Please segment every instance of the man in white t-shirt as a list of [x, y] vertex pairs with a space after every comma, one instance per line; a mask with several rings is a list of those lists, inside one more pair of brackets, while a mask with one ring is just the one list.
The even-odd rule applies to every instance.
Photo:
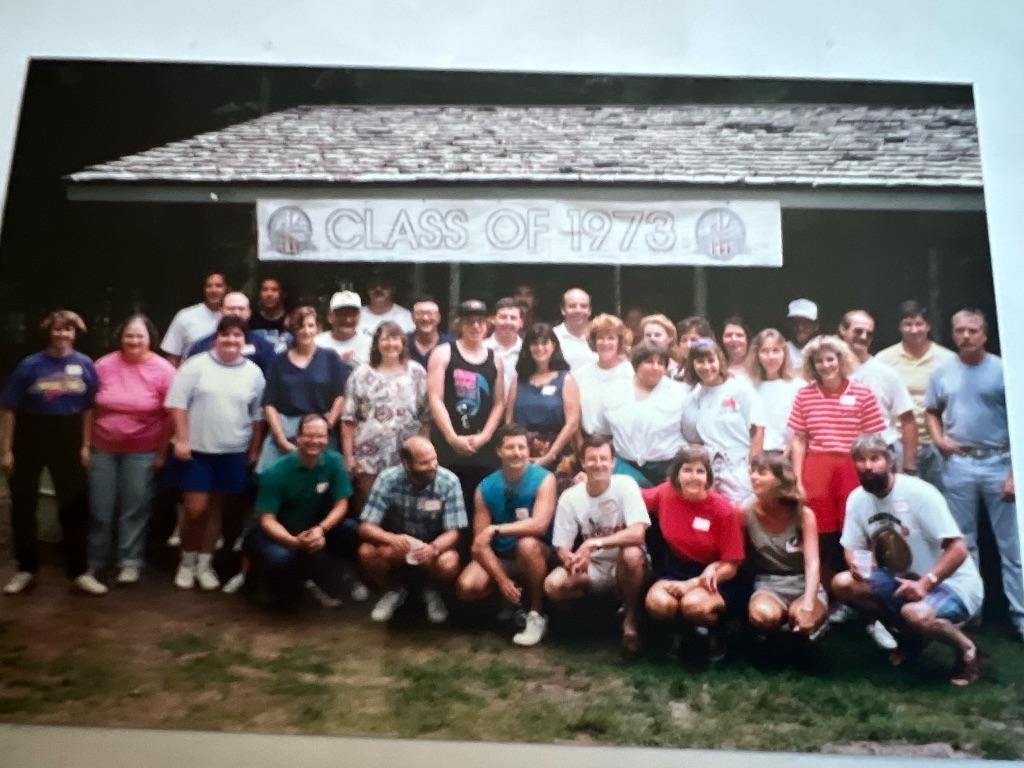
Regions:
[[904, 473], [917, 475], [917, 427], [914, 418], [914, 406], [907, 387], [893, 369], [870, 354], [869, 349], [874, 335], [875, 321], [865, 310], [851, 310], [844, 315], [837, 331], [850, 348], [855, 358], [857, 366], [850, 378], [870, 388], [874, 393], [887, 427], [882, 434], [886, 442], [895, 452], [897, 465]]
[[553, 332], [558, 338], [563, 356], [572, 370], [595, 360], [598, 356], [590, 347], [588, 339], [589, 337], [591, 310], [591, 298], [587, 292], [579, 288], [571, 288], [563, 294], [560, 311], [565, 321], [554, 327]]
[[[645, 533], [651, 522], [638, 485], [631, 477], [611, 474], [615, 459], [611, 439], [603, 435], [591, 435], [584, 438], [582, 446], [582, 464], [587, 480], [566, 490], [558, 500], [551, 540], [561, 564], [545, 580], [544, 589], [549, 599], [558, 602], [581, 597], [594, 590], [617, 589], [622, 598], [625, 611], [622, 627], [622, 645], [624, 652], [632, 655], [639, 651], [638, 618], [648, 562], [644, 544]], [[582, 543], [573, 550], [577, 537], [582, 537]]]
[[358, 294], [352, 291], [340, 291], [333, 295], [330, 302], [328, 318], [332, 329], [321, 333], [314, 338], [316, 346], [331, 349], [337, 352], [342, 359], [354, 367], [368, 363], [372, 337], [357, 332], [360, 314], [361, 300]]
[[416, 328], [410, 311], [394, 302], [394, 286], [390, 279], [380, 276], [374, 276], [367, 284], [368, 303], [362, 310], [359, 320], [358, 333], [371, 337], [382, 322], [389, 321], [397, 323], [402, 329], [403, 333], [409, 333]]
[[221, 317], [220, 308], [227, 289], [225, 277], [221, 272], [211, 272], [204, 277], [204, 301], [184, 308], [176, 313], [161, 342], [160, 349], [165, 352], [168, 360], [177, 367], [187, 355], [189, 350], [195, 342], [214, 333]]
[[521, 331], [523, 327], [524, 317], [524, 307], [513, 298], [501, 298], [495, 305], [495, 313], [493, 319], [494, 331], [492, 335], [484, 340], [484, 346], [495, 351], [496, 356], [502, 359], [505, 391], [509, 392], [511, 381], [516, 371], [516, 366], [522, 345]]
[[933, 639], [952, 646], [958, 657], [951, 683], [962, 687], [976, 681], [980, 672], [980, 658], [976, 645], [959, 627], [980, 611], [984, 596], [981, 577], [941, 492], [918, 478], [894, 473], [894, 457], [881, 435], [862, 435], [856, 439], [850, 451], [861, 485], [848, 498], [841, 543], [850, 570], [836, 575], [831, 583], [836, 597], [859, 608], [869, 622], [877, 618], [901, 633], [900, 646], [889, 658], [897, 666], [922, 649], [924, 643]]

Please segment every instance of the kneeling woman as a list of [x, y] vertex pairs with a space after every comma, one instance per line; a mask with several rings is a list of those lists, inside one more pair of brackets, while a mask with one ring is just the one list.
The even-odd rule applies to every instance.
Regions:
[[761, 453], [750, 462], [750, 478], [755, 496], [741, 508], [740, 521], [745, 530], [746, 563], [754, 575], [754, 591], [747, 606], [750, 625], [758, 632], [772, 632], [788, 627], [794, 632], [813, 637], [824, 624], [827, 611], [827, 596], [821, 584], [816, 520], [813, 511], [804, 505], [791, 464], [780, 455]]
[[[655, 582], [647, 593], [645, 604], [648, 613], [656, 619], [668, 621], [681, 615], [687, 622], [702, 627], [718, 627], [726, 608], [735, 608], [744, 599], [741, 589], [734, 579], [744, 556], [743, 541], [736, 509], [728, 499], [712, 490], [713, 477], [709, 455], [702, 446], [686, 446], [678, 451], [668, 470], [668, 481], [642, 492], [647, 508], [658, 527], [667, 547], [667, 552]], [[723, 635], [716, 631], [712, 635], [711, 654], [713, 659], [721, 658], [724, 653]]]

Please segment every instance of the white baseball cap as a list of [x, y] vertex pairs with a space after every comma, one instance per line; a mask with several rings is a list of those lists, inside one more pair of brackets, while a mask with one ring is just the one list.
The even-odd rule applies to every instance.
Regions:
[[812, 321], [817, 321], [818, 317], [818, 308], [815, 303], [807, 299], [799, 298], [790, 302], [788, 306], [788, 318], [796, 317], [805, 318]]
[[355, 292], [346, 290], [335, 293], [330, 300], [329, 309], [331, 311], [343, 308], [351, 308], [360, 309], [362, 305], [360, 296]]

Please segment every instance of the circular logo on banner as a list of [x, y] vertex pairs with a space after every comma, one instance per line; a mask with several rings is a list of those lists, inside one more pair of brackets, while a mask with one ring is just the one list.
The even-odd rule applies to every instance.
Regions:
[[294, 255], [306, 250], [315, 250], [312, 240], [312, 224], [307, 214], [300, 207], [288, 205], [278, 208], [269, 218], [267, 224], [268, 235], [271, 248], [275, 251], [284, 255]]
[[697, 251], [720, 261], [727, 261], [746, 250], [746, 238], [745, 227], [741, 218], [733, 211], [724, 207], [708, 209], [698, 219], [695, 226], [695, 238], [697, 245]]

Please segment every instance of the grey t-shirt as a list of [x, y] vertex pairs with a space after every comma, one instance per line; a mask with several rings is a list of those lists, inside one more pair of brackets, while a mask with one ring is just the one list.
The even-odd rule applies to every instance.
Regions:
[[1009, 449], [1009, 436], [1002, 362], [997, 355], [987, 354], [978, 364], [968, 365], [956, 357], [945, 362], [936, 369], [930, 378], [924, 405], [930, 411], [940, 412], [946, 436], [962, 447]]
[[245, 358], [234, 364], [224, 364], [209, 351], [187, 359], [178, 370], [165, 399], [164, 407], [187, 409], [190, 447], [194, 451], [217, 454], [238, 453], [246, 450], [251, 436], [251, 423], [261, 418], [261, 402], [266, 380], [256, 364]]

